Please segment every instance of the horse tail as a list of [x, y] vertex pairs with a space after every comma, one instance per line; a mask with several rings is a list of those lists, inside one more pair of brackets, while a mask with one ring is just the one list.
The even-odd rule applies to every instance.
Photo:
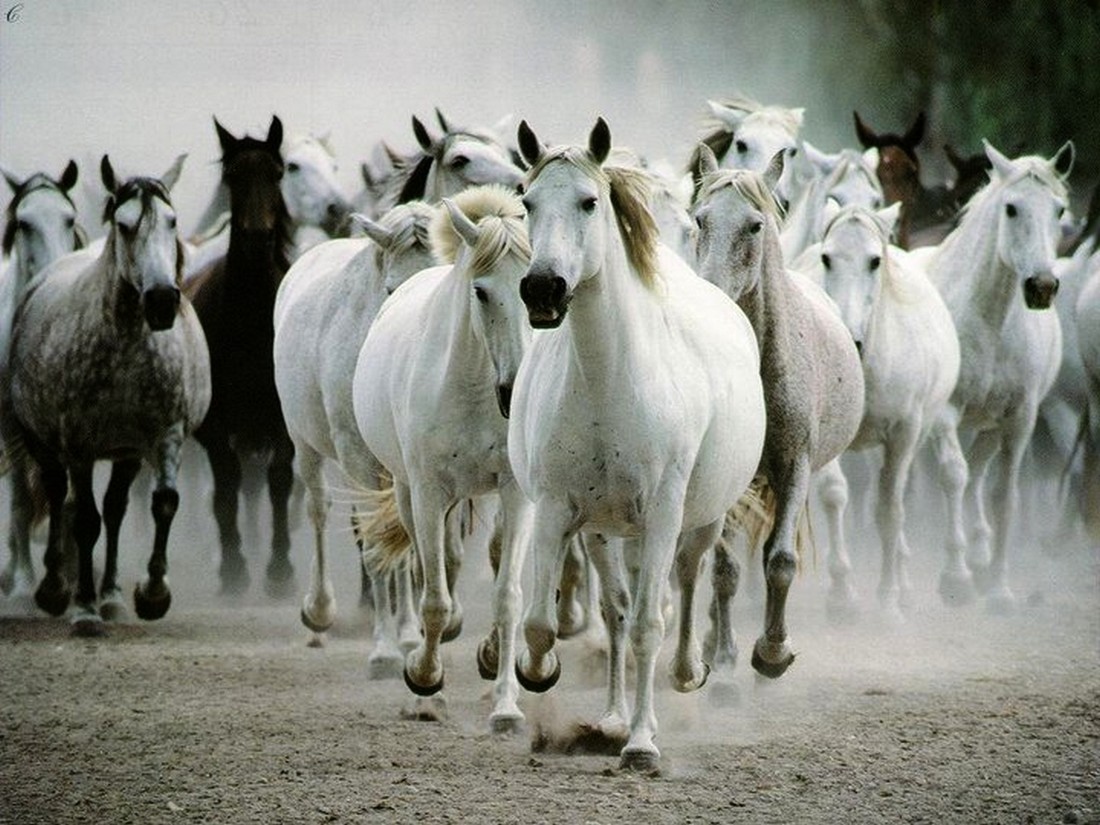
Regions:
[[412, 542], [399, 517], [393, 486], [389, 485], [378, 491], [364, 491], [365, 504], [369, 507], [363, 515], [353, 508], [351, 520], [354, 537], [360, 551], [364, 566], [374, 574], [384, 575], [393, 572], [407, 562]]
[[12, 438], [7, 445], [0, 445], [0, 479], [14, 472], [22, 473], [25, 485], [30, 494], [30, 499], [33, 508], [31, 526], [35, 527], [45, 521], [49, 514], [49, 505], [39, 466], [36, 461], [30, 458], [21, 438]]
[[[723, 533], [731, 535], [739, 531], [745, 533], [750, 557], [760, 549], [771, 534], [774, 526], [779, 497], [764, 475], [757, 475], [746, 491], [727, 513]], [[815, 568], [817, 553], [807, 501], [798, 517], [795, 544], [795, 553], [799, 571], [801, 572], [807, 549], [811, 555]]]

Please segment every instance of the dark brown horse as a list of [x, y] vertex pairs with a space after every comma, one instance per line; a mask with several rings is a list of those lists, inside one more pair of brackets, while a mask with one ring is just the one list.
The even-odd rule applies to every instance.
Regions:
[[222, 180], [230, 192], [230, 239], [227, 253], [197, 277], [193, 300], [207, 339], [210, 353], [213, 393], [209, 414], [194, 435], [207, 452], [214, 481], [214, 508], [222, 549], [220, 575], [223, 592], [236, 593], [247, 589], [249, 578], [237, 522], [243, 458], [260, 456], [267, 463], [267, 481], [273, 517], [272, 545], [266, 584], [269, 595], [287, 596], [293, 587], [287, 508], [293, 480], [293, 444], [288, 435], [274, 381], [273, 354], [273, 310], [276, 292], [289, 264], [292, 224], [279, 188], [285, 166], [280, 151], [284, 129], [278, 117], [273, 117], [266, 139], [236, 138], [214, 119], [222, 152]]

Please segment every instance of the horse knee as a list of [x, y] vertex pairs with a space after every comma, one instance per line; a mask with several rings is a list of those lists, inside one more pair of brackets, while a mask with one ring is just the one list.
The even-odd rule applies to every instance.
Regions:
[[159, 524], [173, 519], [178, 510], [179, 502], [179, 494], [177, 490], [168, 488], [157, 489], [153, 494], [151, 510], [155, 523]]
[[797, 569], [797, 561], [793, 552], [788, 549], [775, 547], [767, 557], [765, 564], [765, 576], [769, 587], [789, 588]]
[[822, 503], [826, 508], [833, 508], [842, 509], [846, 508], [849, 500], [849, 487], [847, 481], [842, 478], [830, 477], [821, 483], [819, 490], [819, 496]]

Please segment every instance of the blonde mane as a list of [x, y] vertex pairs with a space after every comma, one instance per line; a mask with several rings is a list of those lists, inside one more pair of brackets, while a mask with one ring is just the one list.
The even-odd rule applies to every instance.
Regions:
[[756, 172], [742, 169], [720, 169], [704, 176], [696, 200], [701, 200], [719, 190], [728, 186], [758, 210], [773, 217], [778, 225], [782, 217], [782, 210], [777, 200], [764, 181], [763, 176]]
[[959, 212], [958, 222], [961, 222], [970, 211], [978, 212], [1004, 188], [1012, 185], [1026, 177], [1034, 178], [1047, 187], [1058, 197], [1064, 199], [1068, 197], [1067, 183], [1055, 170], [1047, 159], [1034, 155], [1030, 155], [1011, 160], [1016, 172], [1005, 179], [991, 173], [991, 180], [975, 193]]
[[385, 250], [379, 246], [376, 250], [376, 258], [380, 269], [383, 256], [388, 254], [392, 256], [400, 255], [418, 246], [426, 249], [431, 248], [430, 225], [437, 213], [437, 209], [424, 201], [412, 201], [395, 206], [378, 220], [379, 225], [392, 234], [392, 241]]
[[658, 253], [659, 229], [649, 207], [651, 195], [651, 175], [643, 169], [607, 164], [600, 166], [593, 161], [586, 150], [580, 147], [561, 147], [546, 152], [540, 160], [528, 173], [527, 186], [531, 184], [549, 163], [556, 160], [565, 160], [606, 188], [629, 262], [640, 280], [649, 288], [657, 283], [659, 270]]
[[[470, 277], [476, 277], [489, 271], [506, 255], [513, 254], [528, 262], [531, 256], [531, 250], [525, 227], [525, 210], [519, 197], [503, 186], [487, 185], [467, 189], [452, 198], [455, 204], [479, 229], [478, 242], [472, 252], [468, 273]], [[437, 209], [429, 230], [434, 258], [441, 264], [454, 264], [463, 243], [453, 225], [450, 214], [446, 209]]]

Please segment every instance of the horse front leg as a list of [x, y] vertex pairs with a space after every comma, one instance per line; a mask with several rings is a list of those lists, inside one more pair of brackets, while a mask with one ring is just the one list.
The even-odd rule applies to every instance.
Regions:
[[878, 594], [881, 606], [894, 618], [899, 618], [902, 605], [911, 602], [912, 595], [906, 586], [908, 582], [904, 567], [909, 553], [904, 533], [905, 513], [905, 495], [919, 435], [919, 422], [895, 427], [884, 446], [884, 460], [880, 475], [876, 522], [882, 545], [882, 568]]
[[290, 538], [288, 507], [294, 480], [293, 462], [294, 456], [294, 445], [284, 429], [278, 439], [267, 472], [269, 499], [272, 512], [272, 536], [271, 555], [266, 570], [265, 591], [271, 598], [281, 600], [291, 596], [294, 590], [294, 570], [289, 558]]
[[977, 434], [967, 453], [967, 462], [969, 470], [969, 480], [965, 495], [965, 505], [973, 520], [966, 557], [967, 564], [980, 590], [988, 587], [988, 569], [990, 561], [993, 532], [987, 513], [985, 482], [990, 464], [997, 453], [1002, 442], [1002, 434], [996, 430], [986, 430]]
[[[66, 552], [69, 528], [66, 512], [66, 498], [68, 490], [68, 475], [63, 465], [41, 448], [35, 456], [39, 466], [43, 488], [47, 498], [49, 514], [47, 545], [44, 557], [45, 573], [34, 594], [35, 603], [41, 609], [53, 616], [61, 616], [69, 606], [72, 592], [65, 573], [68, 560]], [[30, 531], [30, 513], [27, 511], [26, 531]]]
[[414, 538], [416, 549], [419, 554], [423, 571], [423, 590], [420, 603], [422, 638], [420, 644], [406, 655], [404, 676], [406, 684], [412, 692], [419, 696], [431, 696], [443, 688], [444, 675], [440, 649], [444, 630], [450, 621], [452, 601], [447, 579], [445, 522], [451, 504], [442, 492], [427, 484], [421, 484], [414, 487], [410, 486], [413, 529], [408, 531]]
[[[495, 732], [516, 732], [525, 717], [517, 705], [519, 685], [515, 672], [516, 656], [516, 633], [522, 608], [521, 574], [530, 538], [532, 507], [514, 480], [509, 478], [500, 487], [500, 499], [501, 554], [494, 584], [494, 632], [497, 645], [497, 663], [494, 688], [494, 705], [490, 717], [490, 725]], [[478, 657], [479, 667], [482, 663], [482, 650], [479, 646]]]
[[213, 478], [213, 510], [218, 529], [221, 551], [219, 574], [222, 594], [234, 595], [246, 592], [250, 582], [246, 561], [241, 551], [241, 536], [238, 525], [239, 492], [241, 487], [242, 473], [240, 460], [225, 433], [203, 433], [200, 429], [200, 441], [206, 452]]
[[942, 601], [947, 605], [960, 606], [973, 602], [975, 595], [972, 576], [964, 561], [966, 538], [963, 526], [963, 496], [969, 472], [957, 433], [957, 412], [951, 408], [940, 414], [933, 424], [930, 437], [935, 454], [939, 472], [939, 481], [946, 498], [949, 532], [947, 538], [945, 564], [939, 579], [938, 590]]
[[597, 724], [597, 728], [604, 737], [625, 743], [629, 733], [628, 723], [629, 713], [625, 688], [627, 631], [631, 608], [631, 600], [624, 567], [620, 541], [611, 542], [601, 533], [587, 533], [583, 541], [588, 557], [596, 571], [600, 586], [600, 608], [608, 639], [607, 695], [604, 715]]
[[1035, 410], [1025, 411], [1012, 421], [1007, 429], [1001, 454], [999, 494], [1000, 500], [996, 510], [998, 517], [987, 578], [988, 588], [986, 595], [987, 608], [993, 613], [1008, 614], [1015, 610], [1016, 599], [1008, 583], [1007, 570], [1007, 555], [1009, 546], [1014, 537], [1015, 515], [1019, 508], [1019, 480], [1021, 463], [1035, 425]]
[[712, 597], [708, 614], [710, 625], [704, 640], [702, 656], [716, 675], [731, 676], [739, 654], [732, 619], [732, 603], [738, 591], [741, 578], [741, 565], [735, 555], [734, 544], [738, 531], [737, 523], [728, 517], [723, 520], [722, 529], [714, 548], [711, 576], [712, 586]]
[[794, 659], [785, 622], [785, 606], [790, 587], [798, 567], [798, 522], [806, 508], [811, 473], [808, 454], [796, 456], [784, 477], [773, 480], [776, 497], [775, 523], [772, 533], [765, 542], [763, 559], [766, 587], [765, 620], [764, 632], [755, 642], [751, 665], [759, 674], [776, 679], [784, 674]]
[[103, 522], [106, 534], [106, 550], [105, 565], [100, 590], [99, 613], [105, 621], [117, 621], [125, 617], [125, 606], [118, 580], [118, 554], [121, 525], [127, 509], [131, 486], [141, 467], [140, 459], [115, 461], [112, 467], [111, 477], [103, 500]]
[[93, 567], [93, 551], [101, 530], [101, 517], [96, 507], [93, 488], [93, 463], [88, 463], [70, 467], [70, 477], [73, 490], [74, 513], [72, 527], [78, 553], [78, 583], [74, 604], [74, 613], [72, 617], [72, 632], [79, 636], [97, 636], [103, 633], [102, 621], [96, 610], [96, 594]]
[[676, 558], [676, 570], [681, 596], [681, 605], [677, 648], [671, 667], [672, 687], [679, 692], [690, 692], [700, 688], [705, 684], [711, 668], [703, 661], [700, 649], [695, 637], [694, 614], [694, 597], [700, 562], [707, 550], [718, 547], [725, 522], [724, 517], [711, 524], [686, 533], [680, 537]]
[[559, 591], [558, 610], [559, 639], [568, 639], [580, 633], [585, 629], [587, 616], [579, 597], [579, 591], [586, 574], [587, 561], [582, 543], [575, 536], [565, 557]]
[[859, 616], [847, 539], [844, 529], [844, 520], [849, 500], [849, 484], [838, 456], [818, 471], [816, 482], [818, 496], [824, 508], [829, 538], [828, 569], [831, 584], [826, 599], [826, 616], [833, 624], [846, 624], [854, 621]]
[[568, 545], [577, 528], [577, 515], [569, 502], [545, 497], [535, 504], [532, 551], [534, 573], [532, 587], [532, 598], [524, 620], [524, 635], [527, 648], [517, 657], [516, 670], [518, 681], [526, 689], [533, 692], [545, 692], [554, 686], [560, 677], [561, 663], [553, 649], [557, 635], [556, 593]]
[[654, 681], [657, 658], [665, 633], [664, 600], [681, 530], [686, 481], [662, 484], [654, 494], [645, 517], [644, 531], [640, 542], [637, 577], [634, 590], [633, 611], [629, 632], [636, 665], [635, 706], [631, 721], [629, 739], [620, 756], [620, 766], [625, 769], [649, 772], [657, 769], [660, 754], [655, 744], [658, 726], [654, 703]]
[[303, 600], [300, 616], [303, 625], [312, 632], [309, 645], [315, 647], [324, 646], [324, 634], [333, 624], [336, 614], [336, 602], [333, 583], [328, 568], [325, 535], [330, 502], [323, 472], [324, 457], [305, 443], [297, 443], [296, 450], [299, 460], [299, 469], [308, 495], [308, 512], [314, 535], [314, 550], [308, 590]]
[[183, 424], [177, 424], [158, 446], [156, 457], [156, 485], [151, 498], [151, 509], [154, 521], [154, 533], [153, 548], [147, 567], [147, 576], [145, 580], [137, 584], [133, 594], [135, 610], [140, 619], [152, 621], [162, 618], [167, 612], [171, 604], [171, 594], [167, 580], [168, 565], [167, 548], [171, 525], [179, 508], [178, 471], [184, 434]]
[[35, 492], [32, 488], [31, 475], [39, 470], [21, 445], [8, 448], [11, 465], [9, 473], [10, 487], [9, 562], [0, 577], [0, 592], [19, 598], [33, 592], [36, 580], [32, 559], [30, 535], [36, 515]]

